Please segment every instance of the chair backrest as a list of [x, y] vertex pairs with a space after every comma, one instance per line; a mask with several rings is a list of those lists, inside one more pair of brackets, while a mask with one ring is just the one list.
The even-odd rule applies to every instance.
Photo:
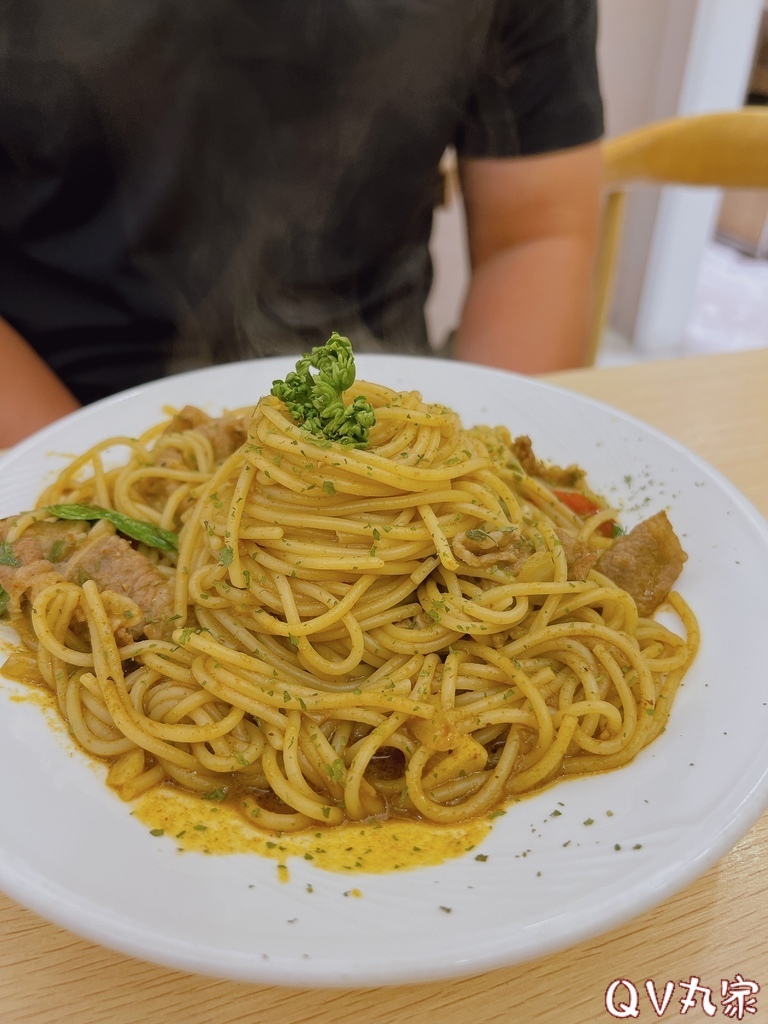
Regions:
[[622, 233], [626, 191], [631, 184], [638, 183], [697, 186], [715, 186], [725, 189], [768, 189], [768, 107], [750, 106], [739, 110], [681, 117], [660, 121], [605, 141], [603, 147], [606, 189], [606, 197], [596, 271], [595, 302], [588, 366], [594, 362], [610, 308], [617, 256]]

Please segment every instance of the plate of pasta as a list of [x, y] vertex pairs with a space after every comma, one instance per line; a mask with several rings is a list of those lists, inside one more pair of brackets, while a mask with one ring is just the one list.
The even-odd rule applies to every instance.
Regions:
[[731, 848], [768, 805], [768, 702], [762, 689], [759, 602], [768, 573], [768, 526], [727, 480], [677, 443], [610, 407], [532, 379], [437, 359], [353, 355], [347, 340], [336, 335], [298, 361], [277, 357], [179, 374], [86, 407], [22, 443], [0, 460], [0, 765], [9, 779], [0, 826], [0, 888], [42, 916], [105, 946], [166, 966], [243, 981], [312, 986], [369, 986], [451, 978], [550, 954], [628, 921], [689, 883]]

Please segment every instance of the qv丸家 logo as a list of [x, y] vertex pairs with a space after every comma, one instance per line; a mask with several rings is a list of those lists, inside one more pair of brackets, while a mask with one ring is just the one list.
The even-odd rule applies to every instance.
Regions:
[[707, 1017], [714, 1017], [719, 1013], [731, 1020], [742, 1021], [757, 1013], [757, 996], [760, 990], [760, 984], [737, 973], [734, 979], [721, 979], [716, 1003], [715, 989], [703, 983], [699, 977], [693, 975], [686, 981], [667, 980], [659, 986], [651, 979], [646, 980], [639, 988], [633, 981], [623, 978], [616, 979], [609, 984], [605, 993], [605, 1009], [612, 1017], [618, 1019], [638, 1019], [645, 1008], [659, 1019], [667, 1013], [685, 1015], [695, 1009], [702, 1010]]

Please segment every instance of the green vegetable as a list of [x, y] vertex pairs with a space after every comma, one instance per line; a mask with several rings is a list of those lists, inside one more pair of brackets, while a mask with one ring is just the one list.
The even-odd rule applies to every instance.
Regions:
[[335, 760], [325, 765], [326, 772], [331, 779], [336, 782], [339, 782], [343, 780], [345, 769], [345, 764], [342, 758], [336, 758]]
[[4, 614], [6, 611], [10, 600], [10, 596], [6, 590], [0, 584], [0, 616]]
[[66, 545], [64, 539], [58, 538], [52, 545], [47, 558], [53, 563], [60, 561]]
[[493, 539], [488, 531], [481, 527], [471, 528], [466, 534], [466, 537], [471, 540], [477, 542], [482, 542]]
[[226, 798], [227, 794], [226, 788], [216, 788], [202, 794], [202, 799], [217, 801], [222, 801]]
[[[296, 370], [289, 373], [284, 381], [274, 381], [271, 394], [284, 402], [294, 420], [311, 433], [321, 438], [357, 448], [365, 448], [368, 443], [370, 428], [375, 424], [375, 415], [371, 405], [363, 396], [357, 396], [350, 405], [344, 406], [343, 395], [355, 382], [354, 356], [349, 340], [334, 331], [326, 345], [314, 348], [296, 363]], [[314, 376], [311, 372], [312, 367], [318, 371]]]
[[71, 520], [84, 520], [88, 521], [104, 519], [112, 523], [119, 532], [132, 539], [167, 552], [175, 552], [178, 548], [178, 538], [176, 534], [158, 527], [150, 523], [134, 519], [116, 511], [91, 504], [61, 504], [47, 506], [46, 511], [60, 519]]
[[3, 540], [0, 544], [0, 565], [15, 567], [19, 566], [21, 564], [18, 559], [14, 556], [10, 543], [6, 540]]

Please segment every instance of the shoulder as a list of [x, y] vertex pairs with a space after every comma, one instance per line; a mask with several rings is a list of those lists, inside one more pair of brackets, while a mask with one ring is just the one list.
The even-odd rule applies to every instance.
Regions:
[[499, 0], [487, 41], [485, 54], [457, 138], [457, 150], [461, 156], [500, 157], [547, 153], [595, 141], [603, 133], [603, 114], [597, 63], [597, 0], [538, 0], [534, 5], [526, 0]]

